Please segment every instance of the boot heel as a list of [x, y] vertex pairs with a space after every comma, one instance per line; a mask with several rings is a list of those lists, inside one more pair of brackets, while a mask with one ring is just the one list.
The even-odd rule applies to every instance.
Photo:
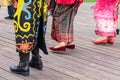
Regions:
[[19, 73], [24, 76], [28, 76], [29, 74], [29, 72], [21, 72], [23, 73]]

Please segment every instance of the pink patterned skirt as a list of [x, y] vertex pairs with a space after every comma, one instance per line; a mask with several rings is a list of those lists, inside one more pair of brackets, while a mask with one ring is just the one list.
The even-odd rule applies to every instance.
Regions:
[[116, 36], [116, 23], [118, 19], [118, 5], [117, 1], [113, 0], [113, 2], [108, 0], [107, 1], [105, 0], [106, 1], [101, 0], [97, 0], [96, 4], [94, 8], [94, 18], [96, 22], [95, 32], [97, 35], [104, 36]]

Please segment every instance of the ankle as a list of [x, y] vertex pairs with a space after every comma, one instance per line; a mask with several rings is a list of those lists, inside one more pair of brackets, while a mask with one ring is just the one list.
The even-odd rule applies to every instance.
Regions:
[[76, 43], [73, 42], [68, 42], [67, 45], [72, 45]]
[[95, 39], [92, 40], [99, 41], [104, 40], [108, 38], [107, 36], [100, 36], [99, 38]]
[[61, 42], [57, 44], [54, 48], [56, 48], [60, 47], [65, 46], [65, 42]]

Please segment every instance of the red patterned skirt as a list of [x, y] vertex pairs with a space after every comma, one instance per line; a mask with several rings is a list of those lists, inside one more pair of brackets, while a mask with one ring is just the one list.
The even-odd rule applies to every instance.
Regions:
[[77, 12], [77, 9], [74, 8], [74, 4], [72, 5], [56, 5], [56, 7], [54, 13], [52, 25], [51, 36], [53, 37], [51, 38], [58, 42], [73, 42], [74, 41], [73, 34], [73, 23], [75, 16]]

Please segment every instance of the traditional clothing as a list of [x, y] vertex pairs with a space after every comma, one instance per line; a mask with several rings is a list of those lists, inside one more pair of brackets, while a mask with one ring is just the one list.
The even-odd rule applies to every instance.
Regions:
[[47, 21], [47, 14], [48, 10], [46, 9], [48, 9], [47, 0], [14, 0], [15, 2], [15, 6], [14, 4], [15, 9], [14, 20], [14, 24], [16, 39], [16, 48], [18, 52], [27, 53], [29, 53], [36, 45], [46, 54], [48, 54], [46, 47], [45, 40], [46, 25]]
[[[40, 56], [39, 53], [39, 48], [46, 54], [48, 54], [46, 47], [45, 40], [46, 25], [47, 21], [47, 13], [48, 9], [47, 0], [14, 0], [15, 2], [15, 6], [14, 4], [15, 9], [14, 18], [14, 24], [16, 39], [16, 49], [19, 53], [20, 60], [18, 65], [14, 65], [10, 66], [10, 70], [15, 73], [20, 74], [26, 76], [28, 76], [30, 71], [29, 66], [33, 68], [35, 68], [41, 70], [43, 67], [42, 61]], [[31, 51], [32, 55], [31, 61], [29, 61], [29, 54]]]
[[[79, 6], [81, 2], [77, 1], [79, 2], [72, 3], [68, 5], [69, 4], [63, 4], [65, 3], [62, 4], [62, 1], [63, 1], [64, 2], [68, 0], [59, 0], [59, 1], [59, 4], [58, 2], [57, 0], [56, 1], [57, 3], [56, 3], [53, 15], [52, 30], [51, 34], [52, 38], [53, 39], [57, 41], [58, 42], [73, 42], [74, 41], [73, 34], [73, 24], [74, 18], [77, 12]], [[59, 5], [60, 2], [60, 1], [61, 1], [61, 5], [60, 3]]]
[[94, 18], [96, 22], [95, 32], [97, 35], [104, 36], [116, 36], [116, 25], [118, 18], [118, 0], [97, 0], [94, 8]]

